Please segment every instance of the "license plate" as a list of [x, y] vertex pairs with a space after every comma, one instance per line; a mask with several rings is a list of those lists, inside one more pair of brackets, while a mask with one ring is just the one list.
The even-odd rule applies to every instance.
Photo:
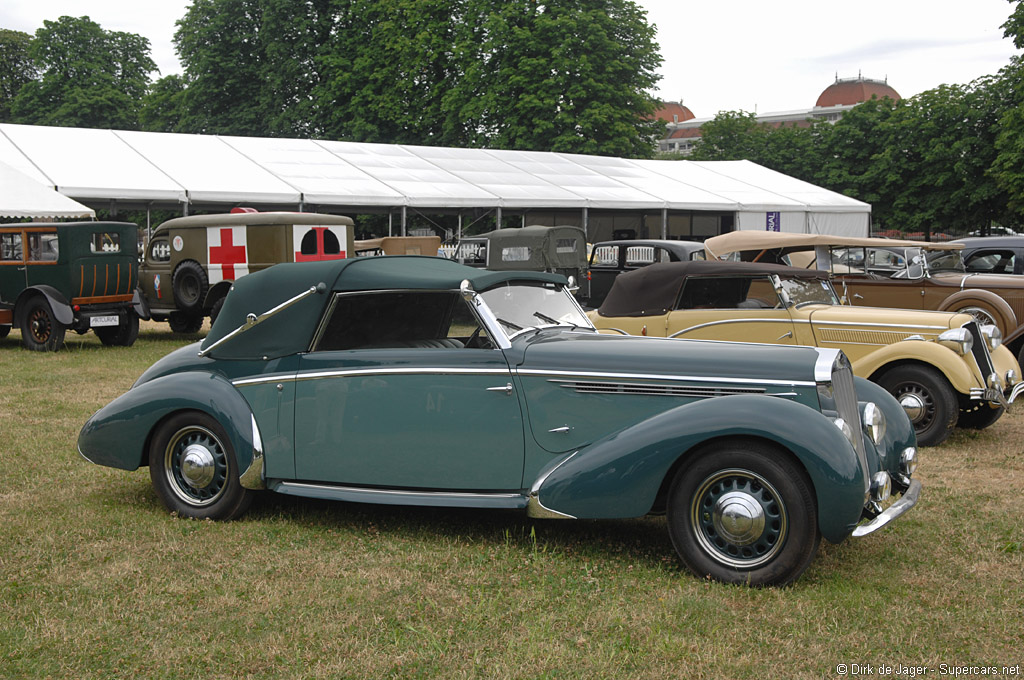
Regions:
[[119, 323], [119, 318], [116, 314], [112, 316], [95, 316], [90, 318], [90, 326], [94, 328], [99, 327], [117, 326]]

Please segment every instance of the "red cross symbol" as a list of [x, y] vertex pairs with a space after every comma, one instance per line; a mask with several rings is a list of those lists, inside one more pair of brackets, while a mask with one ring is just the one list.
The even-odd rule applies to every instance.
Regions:
[[222, 265], [222, 275], [224, 280], [232, 280], [236, 279], [234, 265], [247, 263], [246, 249], [244, 245], [234, 246], [232, 227], [220, 228], [220, 246], [210, 246], [209, 251], [209, 261], [211, 265], [217, 264]]

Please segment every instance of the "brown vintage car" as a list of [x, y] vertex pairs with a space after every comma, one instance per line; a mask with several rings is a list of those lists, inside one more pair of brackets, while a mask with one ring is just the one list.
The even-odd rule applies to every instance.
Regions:
[[830, 235], [740, 231], [717, 236], [704, 241], [708, 258], [738, 258], [742, 260], [781, 263], [804, 267], [816, 267], [830, 271], [836, 287], [851, 305], [970, 313], [981, 323], [997, 325], [1003, 336], [1003, 343], [1021, 360], [1024, 347], [1024, 278], [1011, 275], [973, 273], [965, 271], [959, 253], [964, 245], [956, 243], [931, 243], [889, 239], [847, 237]]

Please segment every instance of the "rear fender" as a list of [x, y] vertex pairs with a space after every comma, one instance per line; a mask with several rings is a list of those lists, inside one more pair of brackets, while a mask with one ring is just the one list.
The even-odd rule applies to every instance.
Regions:
[[65, 297], [56, 289], [49, 285], [41, 284], [26, 288], [19, 296], [15, 305], [15, 310], [14, 326], [20, 326], [23, 320], [25, 303], [35, 295], [43, 295], [48, 301], [57, 321], [66, 326], [72, 325], [74, 321], [74, 312]]
[[252, 412], [242, 395], [224, 378], [213, 373], [194, 371], [162, 376], [134, 387], [95, 413], [83, 426], [78, 439], [78, 451], [88, 460], [94, 463], [127, 470], [134, 470], [148, 463], [148, 447], [155, 428], [168, 416], [184, 410], [198, 410], [206, 413], [218, 421], [227, 433], [235, 452], [240, 472], [248, 469], [261, 445]]
[[860, 469], [855, 451], [832, 421], [816, 410], [785, 398], [749, 395], [737, 395], [704, 400], [674, 408], [608, 436], [552, 465], [539, 477], [530, 493], [536, 493], [539, 504], [548, 512], [580, 518], [620, 518], [641, 516], [651, 511], [659, 491], [677, 463], [703, 444], [727, 438], [755, 438], [772, 442], [794, 454], [811, 478], [819, 509], [819, 526], [825, 538], [836, 543], [848, 536], [861, 517], [867, 484], [865, 471]]

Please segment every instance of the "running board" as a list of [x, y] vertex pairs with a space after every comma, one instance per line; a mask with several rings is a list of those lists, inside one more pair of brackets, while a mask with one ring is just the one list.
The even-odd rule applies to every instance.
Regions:
[[363, 503], [447, 507], [466, 507], [500, 509], [525, 509], [528, 504], [528, 496], [518, 493], [498, 492], [494, 493], [478, 492], [442, 492], [375, 489], [345, 486], [282, 481], [271, 481], [268, 485], [269, 489], [282, 494], [321, 499]]

